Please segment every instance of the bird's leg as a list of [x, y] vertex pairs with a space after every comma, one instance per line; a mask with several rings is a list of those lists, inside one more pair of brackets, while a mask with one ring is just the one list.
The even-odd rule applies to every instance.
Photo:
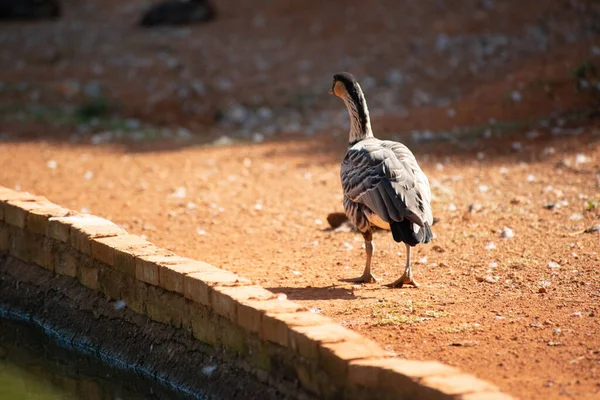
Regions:
[[406, 265], [405, 270], [403, 274], [400, 278], [395, 281], [385, 286], [392, 287], [396, 287], [401, 288], [405, 284], [411, 284], [415, 287], [419, 287], [419, 284], [414, 280], [412, 275], [410, 259], [411, 252], [411, 248], [407, 243], [406, 246], [407, 254], [406, 261]]
[[343, 281], [350, 282], [357, 282], [372, 283], [378, 280], [370, 273], [372, 256], [374, 247], [372, 241], [372, 233], [370, 229], [368, 231], [363, 233], [364, 241], [365, 239], [366, 259], [366, 263], [365, 268], [363, 273], [361, 277], [353, 278], [343, 279]]

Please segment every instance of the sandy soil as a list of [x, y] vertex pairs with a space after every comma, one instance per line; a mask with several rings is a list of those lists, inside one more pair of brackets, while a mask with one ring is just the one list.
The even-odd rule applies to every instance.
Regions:
[[[600, 70], [600, 38], [597, 25], [598, 5], [593, 2], [536, 2], [535, 9], [521, 2], [427, 1], [410, 8], [407, 2], [383, 2], [368, 13], [359, 4], [345, 9], [337, 2], [258, 2], [252, 7], [221, 1], [221, 19], [207, 26], [146, 31], [131, 26], [144, 2], [64, 2], [70, 6], [63, 21], [0, 27], [2, 54], [0, 184], [44, 195], [59, 204], [110, 219], [168, 249], [239, 273], [375, 340], [403, 357], [440, 360], [491, 381], [522, 399], [593, 399], [600, 395], [600, 233], [584, 231], [600, 221], [600, 124], [598, 120], [598, 78], [590, 64]], [[339, 280], [359, 274], [365, 264], [360, 233], [330, 230], [326, 215], [342, 210], [338, 167], [346, 148], [347, 117], [340, 100], [326, 95], [333, 71], [351, 69], [364, 84], [376, 135], [403, 141], [412, 148], [433, 186], [436, 239], [414, 251], [415, 273], [422, 288], [393, 290], [377, 284], [352, 286]], [[389, 232], [375, 233], [374, 273], [385, 283], [397, 278], [404, 262], [404, 247], [394, 243]], [[121, 103], [121, 108], [94, 113], [93, 119], [81, 119], [80, 107], [98, 99]], [[339, 33], [339, 18], [355, 20]], [[307, 27], [315, 39], [309, 41], [297, 32]]]

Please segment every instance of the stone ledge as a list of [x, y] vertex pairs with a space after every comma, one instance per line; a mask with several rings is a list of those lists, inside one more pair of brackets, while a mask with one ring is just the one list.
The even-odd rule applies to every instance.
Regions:
[[105, 219], [73, 212], [51, 203], [46, 199], [0, 187], [0, 252], [10, 254], [26, 262], [32, 262], [55, 273], [77, 279], [83, 286], [116, 300], [123, 300], [128, 308], [151, 319], [177, 328], [190, 329], [195, 338], [213, 346], [220, 347], [254, 366], [260, 373], [300, 381], [304, 388], [322, 398], [382, 398], [457, 399], [474, 400], [511, 399], [495, 386], [451, 367], [435, 362], [424, 362], [398, 359], [370, 340], [333, 322], [328, 318], [310, 313], [306, 308], [274, 294], [233, 273], [202, 262], [183, 258], [127, 232]]

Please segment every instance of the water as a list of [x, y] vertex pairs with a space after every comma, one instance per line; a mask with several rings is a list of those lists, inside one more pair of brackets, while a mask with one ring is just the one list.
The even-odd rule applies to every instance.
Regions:
[[157, 383], [134, 373], [116, 370], [91, 357], [60, 346], [52, 340], [44, 336], [39, 329], [30, 327], [20, 322], [15, 322], [0, 318], [0, 400], [136, 400], [140, 399], [173, 400], [189, 400], [189, 397], [163, 387]]

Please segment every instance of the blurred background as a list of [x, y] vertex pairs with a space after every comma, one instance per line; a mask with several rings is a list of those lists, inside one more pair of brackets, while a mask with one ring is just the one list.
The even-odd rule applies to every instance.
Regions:
[[222, 0], [161, 3], [147, 0], [0, 0], [0, 93], [0, 135], [22, 139], [39, 137], [43, 125], [44, 137], [96, 143], [125, 139], [136, 141], [158, 137], [190, 142], [250, 140], [256, 142], [287, 135], [344, 134], [347, 130], [347, 111], [327, 94], [333, 73], [344, 70], [354, 73], [365, 91], [377, 134], [397, 139], [425, 140], [438, 136], [457, 136], [461, 132], [485, 132], [488, 128], [513, 129], [533, 124], [560, 129], [566, 122], [592, 116], [600, 98], [600, 2], [589, 0], [543, 0], [532, 2], [513, 0], [393, 0], [370, 3], [362, 1], [266, 0], [244, 1]]

